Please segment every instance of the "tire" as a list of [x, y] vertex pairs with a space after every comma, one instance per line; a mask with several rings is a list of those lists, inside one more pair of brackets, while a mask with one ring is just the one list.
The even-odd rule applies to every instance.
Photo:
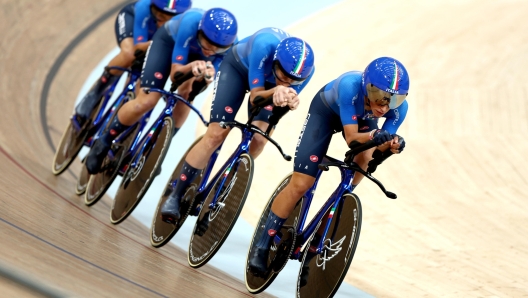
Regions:
[[52, 173], [55, 175], [59, 175], [65, 171], [71, 164], [82, 148], [86, 140], [89, 136], [89, 132], [91, 129], [91, 123], [103, 105], [103, 98], [101, 98], [99, 104], [97, 104], [88, 120], [87, 120], [90, 125], [78, 133], [76, 133], [71, 121], [70, 120], [62, 136], [55, 153], [52, 165]]
[[160, 168], [163, 161], [167, 153], [172, 139], [173, 123], [172, 117], [166, 116], [163, 120], [161, 127], [157, 127], [153, 133], [151, 139], [144, 139], [149, 142], [145, 147], [143, 142], [139, 147], [144, 149], [137, 151], [135, 155], [131, 160], [139, 160], [138, 164], [134, 167], [128, 166], [118, 190], [114, 198], [110, 213], [110, 219], [113, 224], [118, 224], [127, 218], [133, 211], [142, 199], [155, 178], [157, 169]]
[[[235, 224], [243, 207], [251, 185], [254, 168], [253, 158], [248, 153], [243, 153], [238, 158], [232, 168], [224, 169], [224, 173], [216, 181], [202, 206], [190, 240], [188, 252], [188, 262], [191, 267], [196, 268], [203, 266], [212, 258], [221, 247]], [[208, 228], [199, 233], [199, 224], [205, 220], [208, 222]], [[217, 197], [217, 207], [210, 210], [209, 206]]]
[[110, 159], [107, 155], [103, 161], [103, 171], [94, 175], [91, 175], [87, 184], [85, 194], [85, 205], [90, 206], [98, 202], [106, 192], [113, 182], [118, 174], [122, 164], [126, 157], [126, 154], [132, 143], [137, 136], [138, 135], [140, 126], [137, 123], [135, 126], [121, 143], [117, 144], [113, 144], [111, 149], [114, 153], [114, 158]]
[[90, 178], [90, 175], [87, 170], [84, 164], [85, 159], [83, 159], [82, 163], [82, 167], [78, 177], [77, 180], [76, 187], [75, 191], [77, 195], [81, 195], [85, 193], [88, 182]]
[[261, 236], [271, 208], [271, 206], [276, 197], [290, 182], [292, 176], [292, 172], [279, 184], [270, 198], [262, 214], [256, 227], [250, 244], [246, 261], [245, 281], [247, 290], [252, 294], [256, 294], [265, 290], [273, 281], [286, 264], [295, 246], [296, 232], [304, 197], [299, 200], [293, 211], [283, 225], [281, 229], [277, 234], [281, 236], [281, 240], [278, 244], [272, 243], [268, 260], [268, 266], [269, 270], [267, 276], [262, 277], [258, 277], [252, 274], [249, 270], [249, 259], [253, 252], [253, 245]]
[[195, 178], [195, 179], [190, 185], [183, 197], [180, 206], [180, 211], [181, 217], [176, 225], [169, 224], [161, 220], [161, 214], [160, 209], [161, 207], [172, 191], [178, 179], [187, 155], [190, 151], [204, 136], [200, 136], [189, 148], [182, 157], [181, 159], [168, 181], [156, 208], [150, 231], [151, 245], [155, 247], [161, 247], [170, 241], [184, 223], [192, 208], [197, 189], [203, 180], [203, 172]]
[[[337, 291], [347, 273], [356, 249], [360, 234], [362, 213], [360, 200], [356, 194], [346, 193], [342, 198], [341, 202], [334, 212], [328, 233], [322, 253], [313, 257], [306, 265], [309, 267], [306, 285], [301, 287], [301, 278], [302, 270], [305, 265], [308, 249], [304, 249], [301, 265], [297, 282], [297, 297], [332, 297]], [[328, 210], [321, 220], [319, 224], [325, 224], [331, 210]]]

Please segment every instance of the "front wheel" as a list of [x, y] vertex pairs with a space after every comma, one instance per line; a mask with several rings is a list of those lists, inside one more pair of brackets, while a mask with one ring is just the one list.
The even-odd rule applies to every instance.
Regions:
[[[295, 208], [276, 235], [274, 240], [271, 245], [267, 263], [268, 267], [268, 272], [263, 276], [257, 276], [250, 272], [249, 267], [249, 259], [253, 253], [254, 245], [261, 237], [264, 232], [264, 228], [273, 203], [278, 194], [289, 184], [292, 174], [289, 174], [277, 187], [271, 196], [261, 216], [257, 225], [250, 245], [246, 262], [245, 280], [248, 291], [254, 294], [264, 291], [273, 281], [286, 264], [295, 246], [296, 232], [299, 222], [300, 215], [304, 197], [298, 201]], [[279, 242], [275, 240], [280, 239]]]
[[349, 268], [356, 249], [360, 234], [362, 213], [360, 200], [356, 194], [348, 193], [342, 196], [341, 202], [335, 210], [328, 210], [319, 223], [324, 226], [329, 218], [331, 218], [331, 222], [326, 239], [323, 240], [324, 246], [322, 252], [308, 259], [309, 249], [305, 248], [299, 273], [297, 284], [297, 297], [331, 297], [337, 292]]
[[[248, 154], [243, 152], [231, 168], [224, 169], [224, 172], [216, 181], [202, 206], [190, 240], [188, 252], [188, 261], [190, 266], [196, 268], [203, 266], [215, 255], [225, 241], [236, 222], [246, 199], [252, 181], [254, 164], [252, 157]], [[215, 201], [213, 208], [209, 206]]]
[[96, 203], [106, 192], [117, 176], [121, 167], [122, 163], [125, 158], [132, 143], [136, 138], [140, 128], [137, 123], [134, 128], [127, 135], [122, 142], [112, 145], [113, 158], [111, 158], [107, 155], [103, 161], [102, 166], [102, 171], [94, 175], [91, 175], [87, 184], [85, 194], [85, 205], [90, 206]]
[[114, 198], [110, 214], [110, 219], [113, 224], [117, 224], [126, 219], [140, 202], [149, 188], [156, 176], [156, 172], [161, 165], [165, 157], [170, 145], [173, 127], [173, 122], [172, 117], [165, 117], [161, 127], [157, 127], [150, 139], [145, 137], [144, 141], [148, 144], [142, 143], [139, 148], [141, 148], [130, 161], [136, 161], [135, 167], [129, 164], [123, 176], [122, 181]]

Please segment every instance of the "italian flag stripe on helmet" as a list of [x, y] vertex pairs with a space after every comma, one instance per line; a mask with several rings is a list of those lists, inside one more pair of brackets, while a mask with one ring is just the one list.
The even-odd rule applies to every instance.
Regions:
[[169, 0], [168, 7], [169, 8], [173, 9], [177, 6], [176, 5], [177, 0]]
[[393, 80], [390, 85], [390, 89], [395, 90], [399, 89], [398, 88], [399, 79], [398, 74], [399, 76], [398, 67], [395, 61], [394, 64], [394, 71]]
[[294, 73], [298, 75], [299, 75], [303, 68], [307, 53], [306, 45], [304, 41], [302, 41], [302, 52], [296, 66], [295, 65]]

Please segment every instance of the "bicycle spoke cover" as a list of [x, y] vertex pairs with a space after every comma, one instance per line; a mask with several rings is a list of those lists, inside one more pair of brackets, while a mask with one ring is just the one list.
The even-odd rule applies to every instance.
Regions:
[[[263, 277], [258, 277], [249, 272], [246, 260], [246, 271], [245, 276], [247, 289], [254, 294], [264, 291], [272, 282], [278, 274], [285, 266], [294, 248], [296, 236], [295, 231], [298, 225], [303, 199], [300, 199], [293, 211], [283, 225], [281, 229], [277, 234], [280, 239], [279, 243], [272, 243], [267, 264], [269, 269], [267, 275]], [[291, 173], [281, 182], [272, 195], [259, 221], [251, 243], [248, 256], [253, 255], [253, 244], [255, 240], [260, 238], [264, 230], [265, 223], [268, 217], [272, 203], [276, 197], [288, 184], [291, 178]]]
[[[225, 169], [223, 174], [219, 177], [205, 201], [198, 217], [194, 232], [191, 237], [188, 254], [188, 260], [190, 265], [194, 267], [199, 267], [208, 262], [220, 248], [232, 229], [237, 220], [249, 191], [253, 174], [253, 160], [250, 155], [243, 153], [239, 158], [232, 168]], [[209, 206], [216, 196], [218, 194], [215, 207], [211, 209]], [[202, 224], [208, 225], [207, 229], [199, 229]]]
[[[335, 294], [347, 273], [355, 251], [359, 237], [361, 225], [361, 205], [358, 197], [354, 194], [345, 194], [341, 203], [336, 210], [330, 209], [327, 213], [332, 219], [328, 233], [324, 241], [323, 251], [311, 259], [308, 264], [305, 264], [308, 249], [303, 252], [303, 261], [299, 273], [299, 277], [297, 283], [297, 297], [330, 297]], [[326, 225], [326, 214], [322, 219], [322, 225]], [[309, 269], [305, 271], [303, 276], [303, 266], [308, 265]], [[301, 281], [302, 277], [306, 281], [305, 285], [301, 286]]]
[[121, 183], [114, 198], [110, 214], [111, 222], [115, 224], [119, 223], [126, 219], [139, 203], [147, 191], [155, 177], [155, 170], [161, 166], [170, 145], [173, 125], [172, 117], [165, 117], [162, 126], [157, 128], [152, 128], [148, 135], [152, 137], [145, 147], [144, 142], [149, 141], [146, 137], [143, 143], [138, 146], [139, 149], [131, 160], [136, 160], [135, 166], [129, 165], [123, 176]]
[[203, 172], [195, 178], [195, 179], [187, 190], [180, 205], [180, 210], [181, 218], [175, 225], [164, 222], [161, 218], [160, 208], [168, 198], [180, 175], [182, 166], [189, 151], [201, 140], [203, 136], [200, 136], [189, 148], [183, 156], [168, 181], [156, 209], [151, 227], [151, 245], [155, 247], [160, 247], [169, 242], [171, 238], [175, 235], [189, 214], [195, 198], [197, 188], [201, 183], [203, 179]]

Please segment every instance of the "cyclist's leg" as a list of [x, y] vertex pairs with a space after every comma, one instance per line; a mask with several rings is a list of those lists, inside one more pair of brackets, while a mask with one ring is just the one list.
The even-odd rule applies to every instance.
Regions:
[[[111, 146], [113, 140], [130, 126], [134, 124], [147, 112], [153, 109], [159, 100], [161, 94], [154, 92], [147, 94], [141, 88], [135, 100], [129, 101], [126, 103], [117, 111], [117, 115], [109, 127], [94, 144], [88, 155], [85, 163], [88, 171], [92, 174], [99, 172], [101, 164]], [[141, 87], [150, 87], [162, 89], [170, 73], [170, 59], [174, 45], [174, 41], [164, 28], [160, 28], [155, 34], [152, 42], [147, 51], [141, 78]]]
[[219, 126], [218, 122], [223, 121], [233, 121], [240, 107], [248, 88], [247, 77], [247, 70], [242, 69], [231, 50], [224, 59], [216, 76], [213, 94], [210, 123], [204, 136], [188, 153], [179, 177], [184, 177], [187, 179], [179, 179], [173, 191], [169, 197], [164, 203], [161, 208], [162, 219], [172, 223], [180, 217], [179, 210], [179, 204], [182, 196], [187, 188], [194, 179], [206, 165], [213, 152], [221, 145], [229, 133], [229, 129], [224, 129]]
[[[262, 109], [261, 110], [258, 115], [254, 117], [252, 124], [260, 128], [261, 130], [266, 131], [269, 125], [269, 117], [272, 115], [273, 105], [269, 105]], [[255, 159], [260, 155], [268, 141], [266, 138], [258, 134], [255, 134], [251, 142], [250, 149], [250, 155]], [[265, 89], [267, 90], [272, 88], [275, 86], [265, 82]], [[248, 100], [248, 118], [252, 107]], [[274, 128], [270, 131], [270, 136], [273, 134]]]
[[[114, 66], [129, 67], [132, 63], [134, 59], [133, 27], [134, 19], [134, 10], [133, 5], [127, 5], [119, 12], [115, 22], [115, 26], [116, 41], [120, 48], [120, 53], [109, 62], [108, 66]], [[103, 91], [117, 81], [122, 72], [120, 71], [109, 71], [104, 70], [101, 76], [94, 84], [90, 90], [76, 107], [76, 115], [77, 113], [79, 123], [83, 124], [99, 101], [102, 95]]]
[[333, 134], [341, 129], [342, 130], [341, 122], [331, 121], [334, 119], [339, 119], [339, 115], [334, 115], [332, 111], [324, 105], [318, 92], [312, 101], [305, 123], [298, 140], [294, 162], [294, 172], [289, 184], [278, 194], [272, 205], [270, 214], [266, 222], [265, 231], [269, 231], [262, 234], [261, 239], [256, 240], [256, 248], [249, 261], [249, 266], [252, 271], [258, 274], [262, 274], [267, 270], [266, 265], [266, 261], [273, 236], [279, 231], [283, 224], [295, 207], [296, 203], [313, 184], [318, 170], [318, 165], [323, 158], [328, 149]]
[[[363, 152], [362, 152], [354, 157], [354, 162], [358, 164], [362, 169], [366, 170], [368, 166], [368, 162], [372, 159], [372, 155], [376, 148], [372, 148]], [[371, 131], [378, 128], [378, 123], [377, 119], [369, 120], [364, 120], [358, 119], [358, 132], [362, 133]], [[360, 173], [355, 173], [352, 183], [352, 191], [360, 183], [364, 176]]]

